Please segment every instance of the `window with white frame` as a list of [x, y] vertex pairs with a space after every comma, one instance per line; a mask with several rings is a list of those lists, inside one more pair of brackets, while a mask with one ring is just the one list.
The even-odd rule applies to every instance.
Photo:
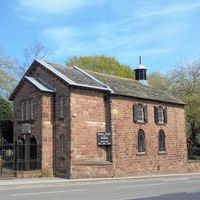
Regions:
[[167, 122], [167, 107], [159, 106], [154, 106], [154, 115], [155, 123], [158, 124], [166, 124]]
[[148, 122], [148, 120], [147, 105], [143, 105], [139, 103], [140, 104], [134, 104], [133, 109], [133, 117], [135, 122], [139, 122], [146, 123]]

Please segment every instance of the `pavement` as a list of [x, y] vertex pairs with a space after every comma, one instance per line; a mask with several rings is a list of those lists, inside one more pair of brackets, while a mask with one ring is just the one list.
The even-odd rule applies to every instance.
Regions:
[[50, 177], [52, 178], [39, 178], [0, 180], [0, 200], [34, 200], [38, 199], [47, 200], [53, 200], [57, 199], [62, 200], [84, 200], [82, 199], [91, 200], [161, 200], [200, 200], [200, 173], [189, 173], [185, 174], [169, 174], [165, 175], [130, 177], [86, 179], [76, 179], [72, 180]]
[[170, 178], [177, 177], [175, 178], [188, 177], [193, 177], [200, 176], [200, 173], [179, 173], [177, 174], [172, 174], [156, 175], [138, 176], [124, 177], [104, 178], [98, 178], [78, 179], [67, 179], [55, 177], [51, 177], [33, 178], [18, 178], [4, 179], [0, 179], [0, 191], [1, 189], [12, 188], [27, 188], [36, 186], [47, 187], [51, 185], [55, 185], [56, 184], [57, 186], [62, 185], [74, 185], [79, 184], [77, 185], [90, 184], [110, 182], [127, 182], [137, 180], [159, 179], [166, 178]]

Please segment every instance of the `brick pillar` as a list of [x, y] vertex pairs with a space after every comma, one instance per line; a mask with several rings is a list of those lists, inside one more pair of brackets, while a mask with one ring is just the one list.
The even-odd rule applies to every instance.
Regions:
[[42, 167], [42, 175], [45, 176], [49, 176], [53, 175], [53, 121], [52, 123], [53, 110], [52, 101], [53, 99], [51, 94], [48, 94], [42, 97], [42, 125], [41, 130], [42, 128], [41, 134], [42, 132]]

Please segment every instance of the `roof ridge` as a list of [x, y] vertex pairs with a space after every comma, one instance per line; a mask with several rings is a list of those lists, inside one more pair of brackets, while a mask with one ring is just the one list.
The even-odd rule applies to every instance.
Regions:
[[110, 87], [101, 81], [89, 74], [85, 71], [74, 65], [73, 68], [86, 76], [99, 84], [105, 87], [110, 89]]
[[98, 72], [89, 70], [85, 70], [89, 73], [89, 72], [94, 73], [101, 75], [107, 76], [119, 79], [123, 79], [130, 80], [136, 82], [140, 82], [136, 80], [131, 78], [123, 77], [115, 75], [108, 74], [104, 73], [106, 74]]

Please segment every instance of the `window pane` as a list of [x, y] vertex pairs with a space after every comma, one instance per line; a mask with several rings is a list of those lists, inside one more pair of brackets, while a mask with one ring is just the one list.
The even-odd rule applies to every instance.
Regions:
[[163, 108], [162, 107], [158, 107], [158, 122], [160, 122], [164, 123], [164, 115]]
[[30, 101], [30, 119], [34, 119], [34, 105], [33, 107], [34, 102], [32, 98]]
[[145, 134], [143, 130], [139, 130], [138, 135], [138, 152], [145, 152]]
[[64, 109], [65, 101], [64, 103], [65, 99], [64, 96], [61, 96], [60, 99], [60, 117], [63, 118], [64, 116]]
[[144, 121], [144, 110], [142, 106], [143, 105], [138, 105], [137, 110], [137, 114], [138, 116], [137, 117], [138, 121]]
[[27, 99], [25, 102], [26, 109], [24, 110], [26, 110], [25, 113], [25, 119], [28, 120], [29, 118], [29, 101]]
[[24, 103], [25, 102], [21, 101], [21, 119], [23, 122], [24, 118]]
[[165, 133], [162, 131], [160, 131], [159, 134], [159, 151], [165, 151], [166, 150], [165, 143]]

